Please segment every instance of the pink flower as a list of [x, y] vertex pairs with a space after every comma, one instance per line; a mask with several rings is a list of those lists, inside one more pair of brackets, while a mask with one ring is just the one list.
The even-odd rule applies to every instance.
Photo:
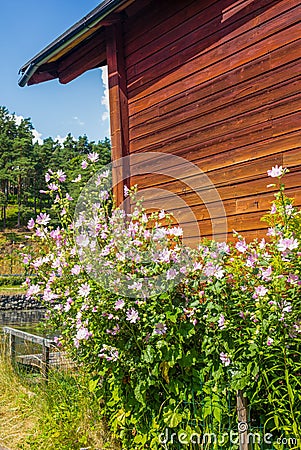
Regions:
[[90, 241], [88, 236], [84, 234], [80, 234], [80, 235], [76, 237], [76, 242], [79, 247], [86, 247], [88, 246]]
[[268, 337], [267, 341], [267, 345], [270, 346], [271, 346], [274, 341], [274, 339], [270, 337]]
[[170, 257], [171, 251], [165, 248], [159, 253], [158, 258], [156, 261], [160, 262], [164, 262], [166, 263], [170, 262]]
[[62, 345], [61, 341], [60, 341], [59, 337], [55, 336], [54, 337], [53, 339], [55, 343], [58, 347], [61, 347]]
[[55, 240], [60, 241], [58, 240], [62, 239], [61, 231], [58, 227], [56, 230], [52, 230], [50, 233], [50, 237]]
[[125, 303], [123, 299], [118, 299], [115, 304], [114, 309], [117, 310], [122, 309], [124, 307]]
[[222, 352], [220, 353], [220, 357], [222, 364], [226, 366], [226, 367], [230, 365], [231, 363], [231, 361], [229, 357], [226, 353]]
[[33, 218], [32, 218], [28, 221], [27, 228], [31, 230], [32, 229], [34, 228], [35, 224], [35, 222]]
[[259, 286], [255, 288], [255, 292], [253, 296], [254, 300], [255, 299], [259, 297], [263, 297], [267, 294], [268, 290], [268, 289], [263, 286]]
[[26, 296], [27, 298], [31, 298], [29, 297], [34, 296], [40, 293], [40, 286], [38, 285], [33, 285], [35, 284], [31, 285], [27, 291]]
[[84, 327], [80, 327], [82, 328], [79, 328], [76, 335], [76, 339], [79, 341], [80, 340], [85, 340], [90, 339], [88, 338], [92, 336], [92, 333], [88, 331], [88, 329]]
[[277, 211], [276, 205], [273, 203], [270, 211], [271, 214], [275, 214]]
[[162, 209], [159, 213], [158, 217], [159, 217], [160, 220], [164, 219], [166, 215], [165, 211]]
[[92, 162], [97, 162], [99, 158], [99, 156], [96, 152], [92, 152], [88, 154], [88, 159]]
[[271, 280], [272, 268], [270, 265], [267, 269], [262, 269], [261, 274], [263, 280], [265, 281], [269, 281]]
[[203, 267], [201, 263], [199, 262], [195, 262], [193, 265], [193, 269], [194, 271], [198, 270], [202, 270], [202, 266]]
[[88, 164], [86, 160], [82, 161], [81, 165], [82, 169], [86, 169], [88, 166]]
[[86, 283], [84, 284], [82, 284], [79, 289], [78, 294], [82, 297], [88, 297], [88, 296], [90, 292], [90, 286]]
[[294, 284], [298, 282], [299, 280], [299, 279], [298, 275], [293, 274], [289, 274], [288, 279], [287, 277], [287, 282], [292, 283], [290, 284]]
[[82, 177], [81, 178], [81, 174], [80, 174], [73, 180], [71, 180], [71, 182], [76, 183], [80, 182]]
[[282, 239], [282, 238], [278, 241], [277, 247], [280, 252], [286, 252], [284, 251], [289, 250], [291, 251], [298, 248], [299, 244], [298, 240], [293, 238], [286, 238]]
[[168, 234], [171, 235], [178, 237], [181, 237], [183, 235], [183, 231], [181, 227], [174, 227], [168, 230]]
[[141, 290], [142, 288], [142, 283], [140, 282], [134, 282], [133, 285], [128, 285], [129, 290], [130, 289], [137, 290]]
[[28, 264], [29, 263], [31, 259], [30, 255], [24, 255], [23, 259], [23, 263], [26, 264]]
[[51, 183], [48, 185], [47, 186], [50, 191], [56, 191], [58, 190], [58, 186], [54, 183]]
[[102, 190], [104, 191], [100, 191], [99, 194], [100, 199], [103, 201], [107, 200], [109, 198], [109, 194], [108, 191]]
[[57, 173], [58, 179], [60, 182], [64, 182], [66, 180], [66, 176], [64, 172], [62, 170], [58, 170]]
[[225, 329], [225, 318], [223, 314], [221, 314], [219, 319], [218, 321], [218, 325], [221, 330], [224, 329]]
[[51, 178], [51, 175], [48, 173], [45, 174], [45, 180], [47, 184], [50, 180]]
[[247, 251], [248, 247], [245, 240], [241, 240], [237, 242], [235, 248], [236, 246], [236, 248], [239, 252], [244, 253]]
[[71, 273], [74, 275], [79, 275], [80, 271], [81, 271], [81, 267], [80, 266], [76, 264], [71, 270]]
[[40, 213], [37, 217], [36, 222], [38, 223], [36, 224], [43, 225], [47, 225], [50, 221], [51, 220], [49, 215], [46, 213]]
[[157, 323], [155, 327], [154, 333], [159, 335], [163, 335], [166, 334], [167, 330], [167, 326], [163, 323]]
[[124, 196], [127, 197], [128, 197], [130, 190], [129, 189], [125, 184], [124, 189]]
[[286, 173], [287, 171], [287, 169], [286, 169], [281, 166], [275, 165], [277, 166], [271, 167], [273, 168], [267, 171], [268, 176], [272, 177], [273, 178], [280, 177]]
[[276, 229], [272, 227], [270, 227], [269, 229], [268, 227], [267, 236], [276, 236]]
[[138, 313], [133, 307], [126, 312], [126, 320], [130, 322], [131, 323], [135, 323], [140, 320]]
[[172, 269], [168, 269], [166, 273], [166, 278], [167, 280], [171, 280], [175, 279], [178, 273], [176, 269], [170, 268]]
[[68, 192], [66, 195], [66, 199], [69, 201], [73, 201], [73, 199], [69, 194]]

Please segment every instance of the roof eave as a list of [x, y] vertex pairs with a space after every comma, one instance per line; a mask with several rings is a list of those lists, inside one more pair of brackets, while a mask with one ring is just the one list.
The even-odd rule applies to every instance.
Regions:
[[18, 81], [19, 86], [23, 87], [27, 84], [34, 84], [29, 81], [40, 67], [64, 49], [86, 33], [92, 28], [97, 25], [101, 25], [101, 23], [108, 15], [112, 13], [129, 0], [106, 0], [68, 30], [20, 68], [19, 73], [21, 73], [21, 77]]

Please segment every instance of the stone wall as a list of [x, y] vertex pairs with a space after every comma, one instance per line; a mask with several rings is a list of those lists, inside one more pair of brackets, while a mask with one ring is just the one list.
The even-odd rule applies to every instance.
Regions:
[[20, 310], [32, 310], [43, 309], [43, 308], [40, 302], [34, 299], [30, 298], [28, 299], [25, 294], [17, 294], [13, 295], [0, 295], [0, 311], [15, 310], [13, 311]]

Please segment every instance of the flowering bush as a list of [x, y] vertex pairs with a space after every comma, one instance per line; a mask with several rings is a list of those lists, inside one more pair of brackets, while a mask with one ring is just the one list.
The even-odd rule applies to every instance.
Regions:
[[194, 433], [215, 430], [219, 433], [235, 419], [233, 401], [238, 390], [248, 398], [251, 428], [261, 424], [273, 433], [296, 436], [300, 441], [295, 448], [300, 448], [301, 365], [300, 354], [301, 319], [300, 315], [301, 289], [301, 214], [285, 196], [281, 179], [286, 171], [276, 166], [268, 174], [279, 181], [279, 191], [267, 218], [270, 226], [267, 240], [248, 242], [236, 232], [236, 245], [206, 241], [195, 250], [182, 246], [181, 229], [172, 225], [172, 218], [163, 211], [147, 215], [140, 202], [135, 202], [135, 188], [126, 192], [134, 205], [130, 214], [113, 206], [108, 189], [109, 171], [94, 174], [88, 190], [84, 187], [74, 220], [69, 211], [71, 197], [63, 191], [64, 173], [47, 173], [49, 193], [55, 196], [55, 203], [62, 225], [52, 229], [48, 214], [41, 214], [28, 224], [33, 240], [40, 241], [40, 253], [38, 258], [27, 255], [24, 260], [38, 275], [40, 281], [28, 285], [28, 296], [42, 295], [49, 320], [61, 333], [57, 340], [58, 345], [64, 345], [91, 373], [90, 387], [97, 392], [102, 402], [102, 411], [112, 430], [119, 437], [125, 448], [162, 448], [159, 437], [167, 429], [185, 433], [188, 438]]

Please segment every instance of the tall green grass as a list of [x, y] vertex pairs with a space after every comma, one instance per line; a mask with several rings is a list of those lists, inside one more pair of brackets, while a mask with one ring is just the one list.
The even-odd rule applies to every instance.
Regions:
[[85, 448], [96, 450], [105, 448], [117, 450], [119, 447], [117, 443], [113, 442], [106, 430], [101, 417], [101, 408], [96, 398], [89, 390], [87, 376], [78, 371], [50, 371], [48, 383], [43, 380], [39, 374], [29, 374], [17, 367], [13, 367], [6, 355], [2, 345], [0, 353], [0, 445], [6, 446], [11, 450], [78, 450]]

